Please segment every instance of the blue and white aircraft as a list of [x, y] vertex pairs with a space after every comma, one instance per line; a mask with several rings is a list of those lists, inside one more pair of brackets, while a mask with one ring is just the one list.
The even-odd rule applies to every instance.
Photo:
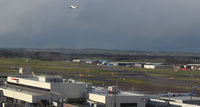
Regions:
[[197, 92], [198, 86], [193, 86], [193, 88], [191, 92], [187, 93], [169, 93], [163, 94], [159, 94], [160, 97], [175, 97], [188, 96], [194, 96]]

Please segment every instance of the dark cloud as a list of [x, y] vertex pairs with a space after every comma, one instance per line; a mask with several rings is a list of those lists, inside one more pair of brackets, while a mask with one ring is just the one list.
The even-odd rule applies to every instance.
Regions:
[[[30, 48], [99, 48], [114, 49], [137, 50], [160, 51], [179, 51], [200, 52], [200, 48], [198, 48], [200, 37], [200, 10], [200, 0], [78, 0], [78, 2], [74, 0], [8, 0], [0, 0], [0, 46], [3, 47], [21, 48], [19, 47]], [[79, 10], [75, 11], [69, 8], [70, 4], [75, 4], [79, 5]]]

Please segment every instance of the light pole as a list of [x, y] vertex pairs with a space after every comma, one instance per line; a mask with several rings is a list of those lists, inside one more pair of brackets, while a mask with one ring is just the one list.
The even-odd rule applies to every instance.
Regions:
[[193, 78], [193, 74], [190, 74], [191, 78], [191, 90], [190, 101], [192, 101], [192, 90]]

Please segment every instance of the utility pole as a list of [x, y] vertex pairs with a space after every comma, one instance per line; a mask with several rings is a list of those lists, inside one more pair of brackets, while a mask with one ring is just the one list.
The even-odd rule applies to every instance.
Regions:
[[117, 107], [117, 98], [118, 84], [118, 80], [119, 74], [118, 76], [118, 71], [116, 71], [115, 74], [116, 74], [115, 77], [115, 83], [116, 87], [114, 91], [114, 107]]
[[[190, 74], [191, 78], [191, 93], [192, 93], [192, 89], [193, 81], [193, 76], [194, 75]], [[190, 96], [190, 101], [192, 101], [192, 94]]]

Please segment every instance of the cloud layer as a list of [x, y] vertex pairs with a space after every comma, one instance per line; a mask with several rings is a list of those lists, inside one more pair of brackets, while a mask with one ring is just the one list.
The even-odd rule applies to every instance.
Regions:
[[[198, 47], [200, 44], [199, 39], [200, 41], [200, 1], [198, 0], [0, 0], [0, 47], [21, 48], [98, 48], [115, 49], [136, 50], [159, 51], [177, 51], [200, 52], [200, 48]], [[79, 9], [76, 11], [69, 8], [70, 4], [78, 5]]]

